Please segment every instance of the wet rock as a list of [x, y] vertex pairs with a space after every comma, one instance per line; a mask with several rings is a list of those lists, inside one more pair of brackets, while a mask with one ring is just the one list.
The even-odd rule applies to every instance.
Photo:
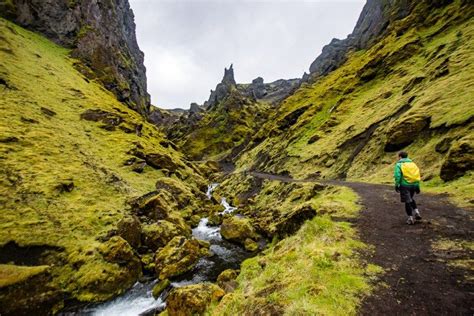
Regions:
[[121, 237], [129, 243], [135, 249], [139, 247], [141, 243], [141, 227], [140, 222], [136, 216], [126, 216], [118, 222], [117, 227], [117, 235]]
[[167, 311], [170, 316], [204, 315], [207, 308], [210, 304], [218, 302], [226, 293], [217, 285], [209, 283], [203, 283], [201, 284], [194, 284], [174, 289], [170, 294], [167, 301]]
[[177, 236], [172, 239], [165, 247], [157, 251], [155, 258], [155, 271], [160, 280], [163, 280], [168, 278], [177, 276], [193, 269], [195, 265], [200, 258], [208, 253], [208, 249], [202, 249], [200, 243], [195, 239], [188, 239], [181, 236]]
[[397, 151], [407, 146], [413, 142], [420, 132], [429, 126], [430, 122], [430, 118], [422, 115], [413, 115], [411, 116], [404, 117], [394, 122], [389, 128], [387, 132], [388, 137], [384, 149], [386, 152], [390, 152]]
[[234, 291], [237, 288], [238, 284], [236, 280], [239, 274], [239, 270], [230, 269], [226, 269], [228, 270], [225, 270], [219, 275], [217, 279], [217, 283], [226, 293], [230, 293]]
[[240, 218], [236, 216], [232, 216], [224, 219], [221, 226], [221, 235], [226, 239], [230, 241], [237, 242], [244, 245], [246, 239], [257, 239], [258, 235], [253, 227], [250, 222], [249, 218]]
[[170, 222], [166, 220], [159, 220], [155, 223], [147, 225], [143, 225], [143, 230], [142, 239], [143, 245], [152, 251], [155, 251], [162, 247], [163, 247], [175, 237], [178, 236], [184, 236], [189, 237], [191, 234], [191, 230], [184, 230], [175, 224]]
[[171, 283], [168, 278], [160, 281], [153, 287], [152, 294], [155, 299], [156, 299], [160, 296], [163, 291], [171, 285]]
[[440, 174], [441, 179], [445, 181], [449, 181], [453, 180], [462, 176], [467, 172], [474, 169], [474, 137], [467, 136], [453, 143], [441, 167]]

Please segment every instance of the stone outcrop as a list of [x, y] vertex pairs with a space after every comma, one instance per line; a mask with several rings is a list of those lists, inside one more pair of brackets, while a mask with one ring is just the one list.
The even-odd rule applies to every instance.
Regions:
[[[366, 49], [376, 43], [378, 39], [391, 31], [393, 24], [409, 15], [417, 4], [417, 1], [402, 0], [388, 1], [368, 0], [364, 7], [353, 32], [344, 40], [334, 39], [327, 45], [323, 47], [321, 54], [314, 60], [310, 67], [310, 75], [314, 78], [323, 76], [336, 69], [346, 61], [348, 51], [355, 50]], [[426, 6], [433, 7], [437, 7], [449, 4], [452, 0], [424, 0]], [[399, 32], [404, 32], [399, 27]]]
[[474, 137], [466, 136], [452, 144], [444, 161], [441, 167], [440, 174], [441, 179], [445, 181], [450, 181], [460, 177], [467, 173], [469, 171], [474, 169]]
[[41, 33], [58, 44], [72, 49], [72, 56], [81, 60], [84, 65], [77, 65], [79, 70], [90, 79], [98, 79], [117, 96], [118, 100], [125, 102], [130, 107], [144, 115], [148, 115], [150, 104], [149, 96], [147, 92], [145, 68], [143, 63], [144, 57], [138, 46], [135, 34], [134, 15], [127, 0], [108, 1], [102, 0], [68, 1], [18, 0], [13, 0], [0, 3], [0, 15], [5, 17], [31, 30]]
[[212, 303], [216, 303], [224, 296], [225, 292], [217, 285], [209, 283], [203, 283], [199, 284], [194, 284], [174, 289], [170, 294], [167, 301], [167, 311], [170, 316], [202, 315], [204, 315], [208, 306]]

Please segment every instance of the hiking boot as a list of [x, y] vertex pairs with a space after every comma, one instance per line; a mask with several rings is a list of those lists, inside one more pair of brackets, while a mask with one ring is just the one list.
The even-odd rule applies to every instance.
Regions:
[[414, 211], [415, 215], [415, 219], [417, 220], [421, 220], [422, 218], [420, 214], [418, 209], [415, 209]]
[[413, 218], [413, 216], [409, 216], [406, 222], [408, 225], [413, 225], [415, 222]]

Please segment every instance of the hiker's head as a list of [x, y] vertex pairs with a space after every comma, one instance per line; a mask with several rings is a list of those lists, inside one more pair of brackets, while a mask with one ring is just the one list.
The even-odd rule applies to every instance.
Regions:
[[408, 156], [408, 153], [404, 151], [400, 151], [398, 154], [398, 156], [400, 159], [405, 158], [409, 157]]

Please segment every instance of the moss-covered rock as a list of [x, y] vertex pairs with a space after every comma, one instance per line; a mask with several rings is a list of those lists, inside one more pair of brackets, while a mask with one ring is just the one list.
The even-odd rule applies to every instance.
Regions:
[[246, 250], [253, 252], [258, 250], [259, 248], [258, 243], [253, 240], [249, 238], [246, 238], [244, 242], [244, 246]]
[[467, 136], [453, 143], [449, 150], [445, 159], [441, 167], [440, 174], [441, 179], [445, 181], [450, 181], [460, 177], [464, 175], [468, 171], [474, 169], [474, 137], [470, 136]]
[[117, 227], [117, 234], [124, 239], [134, 248], [140, 247], [141, 241], [141, 227], [140, 222], [136, 216], [126, 216], [118, 222]]
[[227, 269], [220, 273], [217, 279], [217, 283], [226, 293], [230, 293], [233, 292], [238, 285], [236, 278], [238, 277], [239, 271], [237, 270], [231, 269]]
[[155, 223], [143, 225], [143, 229], [142, 240], [144, 246], [150, 250], [154, 252], [158, 249], [163, 247], [175, 237], [178, 236], [184, 236], [188, 237], [192, 234], [190, 229], [184, 229], [177, 225], [166, 220], [159, 220]]
[[230, 241], [237, 242], [244, 245], [246, 239], [257, 239], [258, 235], [255, 230], [251, 223], [250, 219], [236, 216], [232, 216], [224, 219], [221, 226], [221, 235], [226, 239]]
[[181, 236], [177, 236], [172, 239], [165, 247], [157, 251], [155, 258], [155, 271], [160, 280], [162, 280], [179, 275], [192, 269], [200, 258], [207, 254], [207, 249], [202, 249], [202, 246], [197, 239], [188, 239]]
[[153, 287], [152, 294], [155, 299], [156, 299], [160, 296], [163, 291], [171, 285], [171, 282], [168, 280], [170, 279], [159, 280], [158, 283]]
[[174, 289], [170, 294], [167, 300], [167, 311], [170, 316], [204, 315], [207, 308], [210, 304], [218, 302], [223, 297], [225, 293], [219, 286], [209, 283], [198, 284], [190, 285]]

